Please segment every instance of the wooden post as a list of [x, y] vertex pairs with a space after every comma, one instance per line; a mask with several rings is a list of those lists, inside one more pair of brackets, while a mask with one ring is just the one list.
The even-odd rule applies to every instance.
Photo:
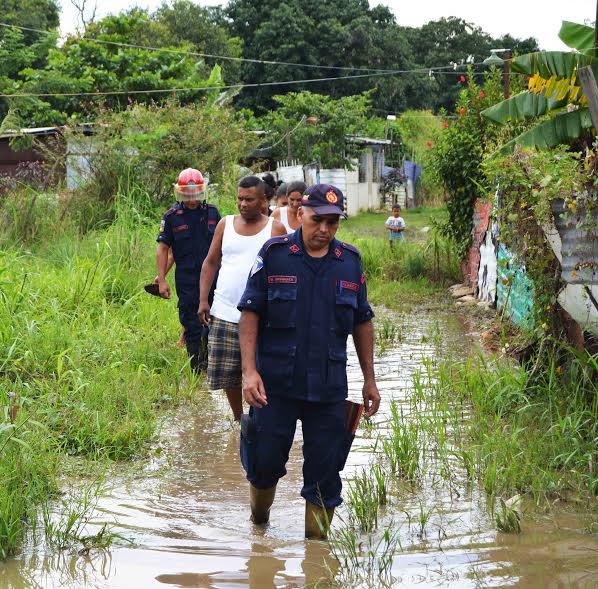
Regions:
[[598, 129], [598, 88], [594, 74], [591, 66], [586, 66], [577, 70], [578, 76], [580, 80], [584, 93], [587, 97], [588, 103], [593, 124], [596, 129]]

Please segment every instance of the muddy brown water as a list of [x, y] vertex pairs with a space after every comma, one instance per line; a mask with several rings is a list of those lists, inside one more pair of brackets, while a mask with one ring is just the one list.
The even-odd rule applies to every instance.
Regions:
[[[302, 539], [304, 503], [299, 494], [301, 479], [300, 427], [291, 453], [287, 476], [281, 480], [268, 527], [261, 529], [249, 523], [246, 484], [238, 456], [239, 435], [227, 418], [227, 407], [222, 397], [204, 394], [206, 399], [198, 406], [183, 408], [163, 426], [160, 443], [165, 451], [138, 465], [124, 465], [110, 476], [89, 531], [96, 531], [103, 521], [112, 523], [113, 530], [128, 541], [117, 540], [108, 550], [94, 550], [85, 556], [74, 550], [57, 551], [27, 544], [19, 556], [0, 564], [0, 589], [53, 588], [269, 588], [327, 587], [335, 562], [326, 543]], [[522, 535], [497, 533], [484, 493], [462, 480], [457, 493], [449, 491], [445, 485], [429, 484], [413, 491], [397, 486], [380, 523], [397, 531], [401, 546], [392, 563], [393, 587], [447, 587], [598, 588], [598, 538], [582, 533], [587, 522], [583, 513], [553, 508], [547, 515], [524, 516]], [[430, 316], [414, 315], [391, 320], [400, 323], [400, 337], [376, 358], [376, 373], [384, 404], [376, 418], [382, 433], [387, 419], [391, 397], [407, 406], [412, 377], [421, 366], [422, 357], [434, 358], [471, 347], [472, 339], [457, 317], [447, 312]], [[372, 462], [375, 437], [360, 429], [343, 475], [345, 481]], [[349, 361], [350, 399], [360, 399], [361, 379], [354, 350]], [[414, 524], [421, 510], [432, 513], [423, 536]]]

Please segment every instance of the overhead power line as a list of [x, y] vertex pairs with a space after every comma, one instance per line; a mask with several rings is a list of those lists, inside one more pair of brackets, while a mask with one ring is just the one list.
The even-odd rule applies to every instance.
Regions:
[[[417, 70], [390, 70], [392, 71], [343, 76], [327, 77], [256, 83], [244, 83], [216, 86], [188, 87], [180, 87], [160, 89], [134, 90], [125, 90], [53, 93], [45, 92], [31, 92], [0, 94], [0, 98], [47, 97], [70, 97], [124, 95], [151, 94], [159, 94], [202, 91], [253, 88], [304, 84], [365, 78], [390, 76], [411, 73], [428, 73]], [[468, 72], [434, 72], [441, 75], [460, 75]]]
[[[299, 63], [282, 61], [247, 58], [213, 54], [161, 47], [142, 45], [98, 39], [90, 37], [81, 39], [97, 43], [114, 46], [183, 55], [229, 61], [244, 62], [267, 65], [276, 65], [305, 68], [350, 71], [357, 71], [383, 73], [397, 73], [398, 70], [389, 69], [354, 67], [356, 66], [337, 66], [318, 64]], [[454, 70], [458, 64], [453, 63], [447, 66], [422, 67], [411, 70], [404, 70], [403, 73], [429, 73], [431, 69], [436, 73], [441, 73], [437, 70], [451, 69]], [[0, 27], [11, 28], [48, 35], [55, 34], [55, 32], [0, 22]], [[481, 62], [477, 63], [471, 62], [471, 66], [485, 65]]]

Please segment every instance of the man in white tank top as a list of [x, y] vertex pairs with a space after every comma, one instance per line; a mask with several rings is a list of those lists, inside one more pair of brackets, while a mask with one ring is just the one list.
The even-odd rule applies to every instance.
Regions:
[[[261, 212], [266, 202], [265, 185], [257, 176], [248, 176], [241, 180], [238, 187], [237, 205], [240, 215], [228, 215], [218, 223], [208, 254], [203, 263], [200, 278], [200, 292], [199, 319], [210, 328], [208, 339], [208, 361], [207, 380], [209, 390], [225, 390], [235, 421], [239, 421], [242, 414], [242, 377], [238, 327], [240, 316], [237, 305], [245, 289], [249, 273], [263, 244], [272, 237], [286, 234], [286, 230], [282, 224]], [[211, 309], [208, 301], [209, 291], [218, 272], [218, 277]]]

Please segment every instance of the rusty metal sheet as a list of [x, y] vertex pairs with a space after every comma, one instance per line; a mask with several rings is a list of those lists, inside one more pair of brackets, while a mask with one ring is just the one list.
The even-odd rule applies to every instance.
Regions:
[[[556, 228], [561, 238], [562, 270], [561, 276], [564, 281], [570, 284], [589, 285], [598, 285], [598, 210], [593, 211], [593, 231], [580, 228], [580, 218], [566, 209], [563, 200], [557, 200], [553, 206], [553, 211]], [[582, 211], [581, 215], [586, 215]]]

